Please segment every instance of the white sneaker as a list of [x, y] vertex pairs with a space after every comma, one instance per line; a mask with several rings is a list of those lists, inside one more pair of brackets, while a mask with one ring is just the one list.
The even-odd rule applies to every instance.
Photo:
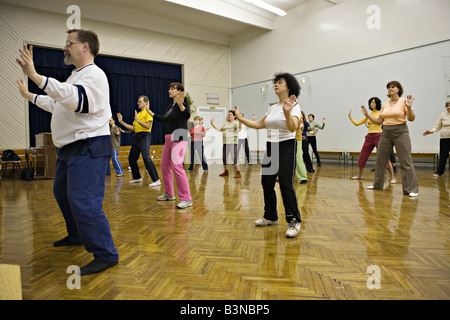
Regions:
[[372, 186], [368, 186], [367, 189], [369, 189], [373, 190], [374, 188], [373, 184]]
[[164, 194], [158, 197], [157, 198], [158, 201], [164, 201], [175, 200], [175, 196], [171, 196], [167, 193], [164, 193]]
[[177, 208], [182, 209], [192, 206], [193, 206], [193, 202], [190, 200], [188, 201], [180, 201], [182, 202], [178, 203]]
[[417, 193], [409, 193], [408, 196], [411, 197], [418, 197], [419, 194]]
[[290, 223], [289, 222], [288, 227], [286, 231], [286, 237], [289, 238], [293, 238], [297, 236], [300, 232], [301, 226], [301, 224], [294, 219], [292, 219]]
[[150, 187], [154, 187], [162, 185], [161, 184], [161, 182], [158, 178], [158, 180], [148, 185]]
[[255, 225], [258, 226], [265, 226], [276, 225], [278, 224], [278, 220], [272, 221], [264, 218], [264, 217], [255, 221]]
[[137, 179], [135, 179], [130, 181], [129, 183], [139, 183], [143, 182], [143, 179], [141, 178]]

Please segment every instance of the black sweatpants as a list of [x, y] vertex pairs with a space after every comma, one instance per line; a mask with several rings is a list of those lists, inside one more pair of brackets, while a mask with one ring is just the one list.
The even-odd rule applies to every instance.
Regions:
[[277, 177], [278, 175], [279, 184], [283, 203], [285, 210], [286, 221], [289, 222], [293, 219], [301, 223], [301, 218], [296, 196], [293, 186], [293, 181], [296, 164], [296, 148], [297, 144], [295, 139], [290, 139], [279, 143], [267, 142], [262, 167], [262, 175], [261, 179], [264, 195], [264, 218], [270, 220], [274, 221], [278, 219], [277, 208], [277, 203], [275, 187]]

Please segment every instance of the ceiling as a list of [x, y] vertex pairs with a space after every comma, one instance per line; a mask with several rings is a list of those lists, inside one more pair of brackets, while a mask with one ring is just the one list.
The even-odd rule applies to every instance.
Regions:
[[[273, 30], [275, 20], [284, 18], [239, 0], [117, 0], [70, 0], [0, 0], [0, 1], [42, 10], [65, 14], [69, 17], [71, 13], [66, 13], [68, 7], [75, 3], [81, 9], [81, 21], [85, 18], [159, 32], [167, 33], [191, 38], [225, 44], [229, 44], [233, 36], [249, 28], [260, 28], [266, 30]], [[310, 1], [317, 1], [338, 2], [329, 0], [265, 0], [265, 2], [280, 8], [286, 12]]]

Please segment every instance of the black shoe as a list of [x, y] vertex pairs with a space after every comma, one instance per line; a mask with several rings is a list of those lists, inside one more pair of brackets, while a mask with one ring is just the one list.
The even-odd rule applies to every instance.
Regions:
[[321, 167], [321, 163], [319, 161], [317, 164], [318, 167]]
[[73, 245], [81, 245], [81, 243], [73, 243], [70, 241], [68, 236], [64, 238], [56, 241], [53, 244], [54, 247], [68, 246]]
[[307, 172], [313, 173], [316, 171], [314, 169], [311, 169], [307, 170]]
[[298, 183], [302, 184], [306, 184], [307, 182], [307, 180], [302, 180]]
[[101, 272], [118, 264], [118, 260], [113, 262], [103, 260], [99, 258], [93, 258], [95, 259], [88, 264], [80, 269], [80, 274], [81, 276], [93, 274]]

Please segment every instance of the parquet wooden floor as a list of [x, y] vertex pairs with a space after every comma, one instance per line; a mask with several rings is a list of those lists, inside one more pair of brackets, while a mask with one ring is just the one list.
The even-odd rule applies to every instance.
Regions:
[[[218, 177], [222, 170], [222, 165], [211, 165], [208, 173], [198, 167], [188, 174], [194, 206], [183, 210], [175, 209], [176, 202], [156, 202], [163, 188], [149, 188], [150, 178], [145, 172], [143, 185], [129, 185], [129, 173], [123, 178], [108, 175], [104, 205], [120, 257], [118, 265], [102, 273], [81, 278], [81, 289], [68, 290], [69, 265], [83, 266], [93, 259], [82, 247], [54, 248], [52, 242], [65, 236], [65, 225], [52, 193], [53, 180], [21, 181], [17, 177], [3, 180], [0, 189], [0, 263], [20, 265], [24, 299], [132, 299], [191, 300], [218, 299], [222, 300], [327, 299], [450, 299], [450, 202], [449, 197], [450, 179], [448, 170], [444, 177], [434, 178], [430, 168], [417, 168], [420, 187], [418, 200], [402, 195], [401, 184], [386, 186], [384, 191], [372, 191], [365, 188], [373, 182], [373, 173], [366, 169], [364, 181], [351, 181], [351, 176], [356, 174], [357, 167], [325, 163], [313, 174], [308, 174], [309, 180], [305, 185], [295, 184], [303, 221], [301, 234], [292, 240], [285, 237], [286, 224], [280, 195], [278, 190], [280, 225], [257, 229], [253, 222], [262, 216], [263, 204], [259, 165], [242, 165], [242, 179]], [[368, 278], [373, 285], [368, 269], [372, 265], [379, 267], [379, 288], [368, 289]]]

